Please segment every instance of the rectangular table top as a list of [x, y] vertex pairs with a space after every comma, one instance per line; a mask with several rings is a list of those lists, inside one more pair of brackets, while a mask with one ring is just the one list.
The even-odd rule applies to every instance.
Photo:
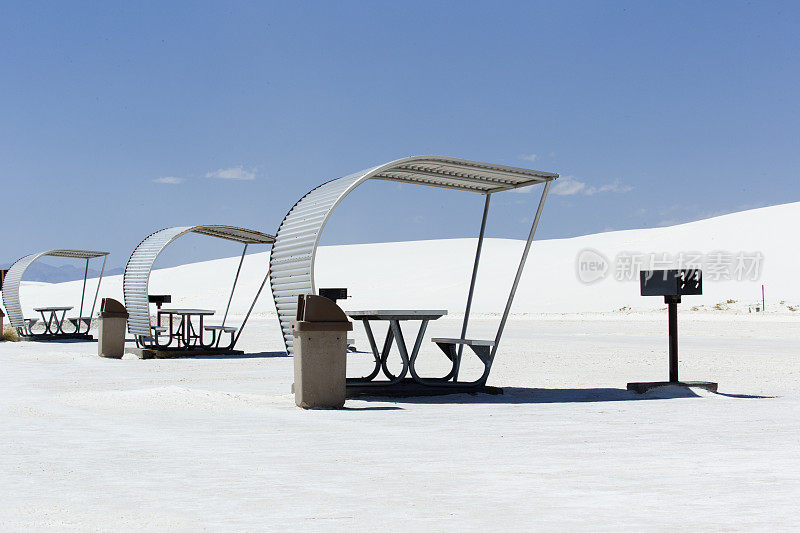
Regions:
[[187, 309], [179, 308], [177, 309], [164, 309], [158, 310], [158, 314], [167, 314], [190, 315], [211, 315], [215, 314], [215, 310], [199, 309]]
[[44, 307], [34, 308], [34, 311], [39, 312], [65, 311], [68, 311], [74, 308], [71, 306], [55, 306], [53, 307]]
[[355, 319], [380, 320], [435, 320], [447, 314], [447, 310], [363, 310], [359, 311], [345, 311], [348, 316]]

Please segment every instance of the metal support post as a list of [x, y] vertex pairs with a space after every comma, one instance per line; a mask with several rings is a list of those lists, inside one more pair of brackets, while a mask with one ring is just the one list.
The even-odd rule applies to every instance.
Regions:
[[[243, 250], [237, 270], [229, 297], [224, 315], [221, 326], [224, 328], [229, 310], [237, 283], [248, 246], [248, 243], [245, 243]], [[220, 330], [216, 341], [215, 346], [218, 347], [224, 330]]]
[[246, 242], [244, 247], [237, 270], [231, 291], [222, 322], [222, 326], [224, 327], [226, 322], [227, 316], [235, 289], [240, 273], [245, 256], [248, 246]]
[[269, 277], [269, 267], [267, 273], [261, 285], [258, 290], [256, 295], [247, 313], [231, 346], [232, 349], [238, 341], [239, 336], [240, 336], [259, 297]]
[[83, 307], [84, 303], [85, 292], [88, 274], [89, 260], [88, 256], [85, 260], [85, 271], [82, 289], [81, 300], [78, 316], [76, 323], [76, 333], [79, 333]]
[[500, 341], [513, 301], [530, 249], [536, 231], [538, 226], [543, 209], [552, 181], [547, 181], [544, 187], [533, 223], [522, 255], [517, 271], [498, 329], [495, 339], [495, 343], [492, 349], [491, 356], [492, 362], [499, 346]]
[[[479, 264], [484, 238], [487, 219], [491, 196], [491, 193], [487, 193], [485, 198], [485, 202], [480, 229], [477, 245], [473, 269], [470, 284], [463, 323], [460, 338], [464, 340], [466, 335], [476, 281]], [[459, 362], [465, 345], [460, 344], [458, 348], [458, 360]], [[453, 380], [457, 382], [458, 374], [458, 364], [456, 364]]]
[[87, 333], [89, 333], [91, 326], [91, 321], [95, 308], [99, 293], [100, 286], [102, 281], [107, 259], [107, 255], [104, 255], [102, 264], [95, 295], [89, 317], [89, 323], [87, 327]]

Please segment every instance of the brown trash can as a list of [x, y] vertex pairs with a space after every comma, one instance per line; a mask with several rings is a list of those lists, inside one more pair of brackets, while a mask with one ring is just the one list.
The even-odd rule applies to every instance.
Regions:
[[296, 321], [292, 323], [294, 356], [294, 389], [296, 405], [305, 408], [342, 408], [346, 398], [346, 372], [347, 332], [352, 330], [353, 326], [342, 309], [334, 302], [324, 297], [310, 294], [299, 296]]
[[98, 339], [98, 355], [102, 357], [120, 358], [124, 355], [125, 332], [127, 319], [129, 315], [124, 305], [115, 299], [107, 298], [103, 298], [101, 303], [100, 320]]

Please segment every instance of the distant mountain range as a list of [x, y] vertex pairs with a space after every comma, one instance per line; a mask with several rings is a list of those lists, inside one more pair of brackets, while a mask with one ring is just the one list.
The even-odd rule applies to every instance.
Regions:
[[[33, 281], [55, 283], [78, 280], [83, 279], [84, 273], [84, 268], [70, 264], [58, 266], [51, 265], [39, 260], [29, 266], [24, 275], [24, 281]], [[120, 274], [124, 273], [124, 267], [118, 267], [104, 270], [104, 276]], [[88, 271], [89, 279], [99, 277], [100, 271], [91, 267]], [[8, 269], [11, 264], [2, 264], [0, 269]]]

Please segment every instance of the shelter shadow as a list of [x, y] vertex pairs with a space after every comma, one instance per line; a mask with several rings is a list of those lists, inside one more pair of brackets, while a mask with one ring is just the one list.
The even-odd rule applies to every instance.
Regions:
[[255, 353], [233, 354], [226, 355], [224, 354], [206, 354], [193, 356], [193, 358], [200, 359], [240, 359], [263, 358], [285, 358], [289, 357], [285, 351], [275, 351], [273, 352], [259, 352]]
[[[467, 393], [445, 394], [433, 396], [393, 397], [382, 397], [378, 394], [357, 398], [366, 401], [386, 401], [421, 404], [494, 404], [583, 403], [658, 400], [684, 398], [701, 398], [693, 390], [676, 387], [669, 387], [654, 390], [645, 394], [640, 394], [620, 388], [570, 388], [556, 389], [513, 387], [503, 387], [503, 394]], [[772, 398], [769, 396], [759, 396], [728, 394], [719, 395], [734, 398]]]

